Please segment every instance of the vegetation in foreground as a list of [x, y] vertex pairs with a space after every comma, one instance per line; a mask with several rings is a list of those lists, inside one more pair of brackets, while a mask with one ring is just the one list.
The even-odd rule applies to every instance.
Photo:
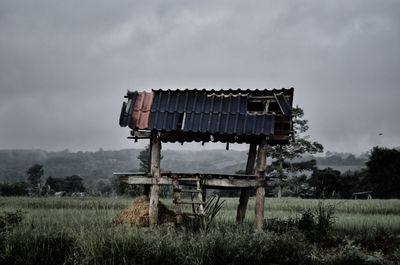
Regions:
[[[0, 264], [7, 264], [353, 264], [398, 264], [400, 260], [399, 238], [400, 230], [400, 200], [325, 200], [322, 206], [319, 200], [283, 199], [267, 199], [266, 208], [266, 228], [264, 233], [254, 233], [252, 222], [254, 202], [250, 200], [248, 220], [245, 224], [238, 226], [233, 222], [238, 199], [227, 199], [212, 227], [206, 231], [193, 232], [188, 229], [175, 230], [170, 228], [161, 228], [153, 231], [122, 225], [115, 225], [113, 221], [118, 212], [130, 204], [131, 198], [56, 198], [0, 197]], [[170, 200], [165, 200], [165, 204], [170, 204]], [[321, 215], [326, 218], [320, 220]]]

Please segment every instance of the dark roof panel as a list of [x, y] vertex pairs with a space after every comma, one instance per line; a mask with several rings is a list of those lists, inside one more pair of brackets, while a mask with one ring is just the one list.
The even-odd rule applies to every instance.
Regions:
[[120, 125], [125, 126], [129, 125], [132, 129], [144, 129], [169, 132], [178, 131], [184, 132], [207, 133], [217, 135], [270, 135], [274, 134], [275, 124], [275, 115], [266, 113], [248, 112], [247, 107], [249, 97], [276, 99], [284, 115], [290, 115], [293, 93], [293, 89], [271, 90], [242, 90], [238, 89], [220, 90], [154, 90], [151, 92], [128, 92], [127, 96], [128, 102], [123, 104], [120, 119]]
[[290, 116], [291, 114], [291, 108], [289, 104], [286, 100], [283, 94], [284, 93], [279, 93], [281, 94], [276, 94], [274, 95], [281, 109], [283, 114], [287, 116]]
[[128, 101], [123, 103], [120, 116], [120, 120], [119, 123], [121, 127], [125, 127], [129, 125], [130, 125], [132, 117], [133, 107], [135, 104], [138, 93], [136, 92], [132, 92], [128, 91]]
[[217, 114], [213, 113], [186, 113], [184, 123], [183, 131], [190, 132], [229, 134], [235, 134], [239, 135], [243, 134], [252, 135], [270, 135], [274, 133], [274, 123], [275, 119], [273, 115], [257, 115], [235, 114], [221, 113]]
[[210, 94], [203, 91], [190, 92], [188, 91], [179, 91], [179, 93], [172, 91], [161, 91], [159, 90], [154, 92], [154, 103], [152, 106], [152, 112], [158, 111], [179, 112], [187, 112], [206, 113], [213, 112], [217, 113], [221, 112], [226, 113], [234, 113], [238, 112], [242, 113], [246, 113], [247, 103], [247, 95], [237, 94], [219, 95], [214, 93]]
[[179, 113], [163, 112], [152, 112], [150, 116], [149, 125], [148, 129], [154, 130], [167, 131], [173, 131], [177, 129], [177, 125], [179, 117]]

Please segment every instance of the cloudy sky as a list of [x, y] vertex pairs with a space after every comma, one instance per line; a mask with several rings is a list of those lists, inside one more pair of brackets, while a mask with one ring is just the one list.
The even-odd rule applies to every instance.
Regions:
[[129, 130], [118, 126], [119, 111], [126, 90], [161, 88], [295, 88], [295, 103], [302, 107], [310, 124], [310, 136], [324, 145], [326, 150], [361, 153], [376, 145], [389, 146], [400, 146], [400, 86], [400, 1], [379, 0], [291, 1], [153, 1], [93, 0], [89, 1], [23, 0], [0, 0], [0, 149], [17, 149], [38, 148], [52, 150], [87, 150], [131, 148], [137, 146], [126, 139]]

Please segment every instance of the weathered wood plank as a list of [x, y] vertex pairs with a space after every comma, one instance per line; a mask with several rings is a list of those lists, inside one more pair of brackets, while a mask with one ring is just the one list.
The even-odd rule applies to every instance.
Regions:
[[[248, 202], [250, 194], [250, 188], [246, 187], [241, 189], [239, 204], [237, 210], [236, 222], [238, 223], [242, 223], [244, 221], [246, 213], [247, 207]], [[256, 158], [257, 144], [253, 143], [251, 143], [249, 147], [249, 151], [248, 156], [245, 173], [246, 175], [250, 175], [254, 174], [255, 158]]]
[[[204, 214], [204, 208], [203, 204], [205, 204], [204, 199], [203, 201], [203, 196], [201, 192], [200, 191], [197, 195], [197, 198], [199, 203], [197, 211], [197, 213], [201, 215]], [[197, 184], [196, 188], [199, 190], [201, 190], [202, 189], [201, 184], [199, 179], [196, 184]]]
[[[177, 179], [173, 179], [172, 181], [173, 185], [173, 191], [174, 189], [173, 196], [173, 200], [176, 201], [181, 201], [181, 191], [178, 180]], [[175, 204], [175, 211], [176, 223], [177, 225], [181, 225], [183, 222], [182, 212], [182, 208], [181, 204]]]
[[151, 228], [157, 226], [158, 216], [159, 191], [160, 187], [159, 188], [158, 182], [160, 178], [160, 161], [161, 143], [160, 138], [155, 135], [153, 135], [151, 143], [151, 172], [152, 178], [154, 182], [151, 187], [150, 193], [149, 214], [149, 223]]
[[121, 176], [145, 176], [148, 174], [145, 172], [114, 172], [113, 175], [118, 177]]
[[[265, 194], [265, 190], [264, 186], [260, 186], [256, 188], [255, 216], [255, 222], [256, 230], [258, 231], [262, 231], [263, 224], [264, 220], [264, 208]], [[256, 168], [256, 172], [258, 176], [257, 180], [262, 180], [264, 177], [264, 173], [266, 164], [267, 150], [267, 142], [266, 140], [262, 140], [259, 145], [257, 155]]]
[[[164, 172], [160, 172], [160, 176], [163, 177], [168, 177], [182, 179], [182, 180], [187, 179], [194, 179], [198, 178], [205, 179], [220, 178], [237, 179], [255, 179], [259, 176], [258, 175], [252, 174], [225, 174], [203, 173], [182, 173]], [[112, 174], [119, 177], [127, 177], [136, 176], [140, 177], [144, 176], [151, 177], [151, 174], [147, 174], [146, 172], [117, 172]], [[279, 178], [278, 176], [272, 175], [264, 175], [265, 178], [270, 179], [275, 178]]]
[[[260, 186], [267, 186], [268, 182], [264, 180], [254, 180], [224, 179], [205, 179], [204, 182], [203, 187], [207, 188], [214, 187], [237, 188], [254, 188]], [[127, 184], [134, 185], [151, 185], [155, 184], [160, 185], [173, 185], [173, 179], [166, 177], [162, 177], [157, 180], [150, 178], [146, 176], [133, 176], [129, 177], [123, 177], [119, 179]], [[196, 184], [192, 183], [193, 187]], [[181, 180], [182, 183], [185, 180]], [[194, 178], [190, 180], [195, 180]]]

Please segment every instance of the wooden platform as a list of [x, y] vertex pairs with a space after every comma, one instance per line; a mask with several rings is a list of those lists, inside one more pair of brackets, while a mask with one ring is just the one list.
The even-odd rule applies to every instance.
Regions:
[[267, 187], [271, 178], [267, 176], [262, 180], [258, 180], [256, 175], [223, 174], [193, 173], [184, 173], [160, 172], [160, 178], [152, 178], [151, 175], [145, 172], [118, 172], [113, 174], [118, 177], [120, 181], [132, 185], [149, 185], [153, 184], [164, 185], [173, 185], [173, 180], [178, 180], [181, 185], [193, 186], [193, 181], [201, 180], [203, 188], [221, 188], [225, 189], [246, 188]]

